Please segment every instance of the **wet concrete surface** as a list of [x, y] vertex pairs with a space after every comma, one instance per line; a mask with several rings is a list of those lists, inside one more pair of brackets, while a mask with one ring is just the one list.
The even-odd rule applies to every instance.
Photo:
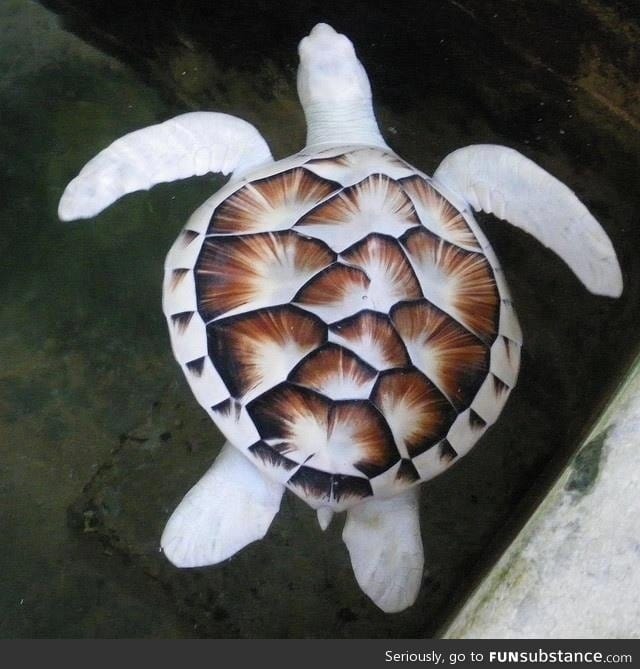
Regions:
[[[597, 2], [569, 3], [547, 37], [544, 20], [560, 7], [551, 1], [510, 23], [495, 3], [394, 3], [366, 12], [363, 3], [285, 3], [276, 10], [264, 3], [219, 4], [215, 17], [210, 3], [115, 3], [47, 1], [65, 20], [26, 0], [8, 0], [0, 10], [6, 30], [0, 42], [2, 127], [0, 161], [6, 174], [0, 214], [3, 227], [0, 402], [2, 528], [11, 548], [1, 556], [0, 636], [426, 637], [433, 634], [528, 513], [580, 439], [637, 348], [639, 267], [638, 106], [632, 94], [633, 33], [639, 23], [616, 2], [603, 19]], [[356, 587], [340, 535], [340, 518], [322, 535], [311, 509], [288, 496], [268, 537], [217, 568], [177, 571], [158, 552], [159, 536], [168, 514], [213, 459], [221, 443], [218, 433], [198, 408], [171, 357], [159, 305], [163, 256], [189, 213], [223, 182], [215, 176], [129, 196], [93, 221], [63, 225], [56, 220], [57, 200], [66, 182], [106, 143], [130, 130], [194, 108], [232, 112], [258, 125], [279, 158], [295, 151], [304, 143], [303, 118], [295, 97], [295, 45], [320, 18], [352, 35], [371, 77], [383, 131], [397, 153], [430, 173], [447, 152], [465, 144], [491, 141], [517, 147], [571, 185], [602, 222], [618, 249], [627, 287], [620, 302], [589, 296], [562, 263], [524, 234], [487, 216], [482, 222], [504, 266], [525, 333], [521, 378], [500, 422], [458, 466], [422, 488], [427, 573], [418, 603], [408, 611], [390, 617], [379, 612]], [[570, 59], [564, 41], [570, 34], [577, 54]], [[599, 81], [615, 82], [610, 100]]]

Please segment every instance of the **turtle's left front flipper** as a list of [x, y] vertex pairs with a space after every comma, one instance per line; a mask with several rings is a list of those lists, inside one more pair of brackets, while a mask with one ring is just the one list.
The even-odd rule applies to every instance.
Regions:
[[94, 216], [124, 195], [139, 190], [150, 189], [153, 185], [213, 172], [238, 175], [250, 169], [273, 161], [268, 145], [255, 127], [241, 119], [226, 114], [210, 112], [194, 112], [181, 115], [156, 125], [132, 132], [118, 139], [87, 163], [75, 179], [69, 183], [60, 201], [58, 212], [60, 219], [65, 221]]
[[614, 249], [604, 230], [571, 190], [536, 164], [513, 149], [495, 145], [472, 145], [453, 152], [444, 159], [434, 174], [435, 186], [441, 185], [476, 210], [483, 210], [509, 222], [532, 235], [562, 258], [591, 293], [618, 298], [622, 291], [622, 275]]

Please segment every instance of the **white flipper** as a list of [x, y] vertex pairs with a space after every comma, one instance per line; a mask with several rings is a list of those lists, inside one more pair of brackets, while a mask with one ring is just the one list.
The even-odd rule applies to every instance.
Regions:
[[178, 567], [195, 567], [215, 564], [228, 558], [250, 543], [264, 537], [279, 507], [285, 487], [268, 479], [239, 451], [227, 442], [212, 466], [187, 494], [169, 518], [161, 539], [162, 549], [169, 560]]
[[60, 201], [58, 215], [64, 221], [94, 216], [125, 194], [150, 188], [156, 184], [213, 172], [238, 175], [273, 160], [268, 146], [254, 126], [238, 118], [225, 114], [210, 112], [194, 112], [178, 116], [164, 122], [128, 134], [115, 141], [86, 164], [77, 177], [69, 183]]
[[349, 552], [356, 579], [361, 588], [379, 608], [388, 613], [400, 612], [414, 603], [420, 589], [424, 563], [423, 547], [419, 522], [418, 487], [416, 486], [401, 494], [387, 499], [367, 501], [349, 509], [342, 536]]
[[613, 246], [603, 229], [571, 190], [536, 164], [513, 149], [494, 145], [473, 145], [454, 151], [444, 159], [434, 174], [435, 181], [459, 196], [476, 210], [483, 210], [509, 222], [532, 235], [562, 258], [592, 293], [618, 298], [622, 291], [622, 276]]

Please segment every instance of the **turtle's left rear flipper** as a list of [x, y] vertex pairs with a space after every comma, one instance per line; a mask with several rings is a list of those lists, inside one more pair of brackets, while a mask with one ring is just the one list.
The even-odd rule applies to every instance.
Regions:
[[[462, 209], [466, 203], [476, 210], [483, 210], [509, 222], [532, 235], [562, 258], [591, 293], [618, 298], [622, 291], [622, 275], [614, 249], [608, 237], [597, 221], [571, 190], [536, 164], [513, 149], [494, 145], [472, 145], [453, 152], [444, 159], [434, 174], [435, 185], [444, 186], [447, 191], [442, 195], [459, 196], [453, 201]], [[455, 202], [460, 197], [464, 202]]]
[[273, 158], [267, 144], [255, 127], [243, 120], [226, 114], [210, 112], [192, 112], [175, 117], [162, 123], [129, 133], [114, 142], [87, 163], [75, 179], [70, 182], [60, 200], [58, 212], [60, 219], [65, 221], [93, 217], [124, 195], [139, 190], [146, 190], [157, 184], [214, 172], [241, 174], [254, 167], [272, 162]]
[[162, 535], [161, 546], [168, 559], [178, 567], [198, 567], [218, 563], [230, 557], [250, 543], [263, 538], [280, 506], [281, 499], [285, 489], [282, 485], [268, 480], [242, 453], [227, 442], [212, 466], [183, 499], [171, 516]]

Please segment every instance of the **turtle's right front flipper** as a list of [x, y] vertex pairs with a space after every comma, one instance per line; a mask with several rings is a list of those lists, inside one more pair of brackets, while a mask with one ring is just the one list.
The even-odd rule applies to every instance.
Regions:
[[623, 287], [621, 270], [612, 244], [604, 230], [583, 204], [569, 188], [532, 161], [513, 149], [496, 145], [472, 145], [457, 150], [446, 156], [434, 174], [434, 182], [462, 199], [461, 208], [468, 204], [477, 211], [482, 210], [509, 222], [533, 236], [563, 259], [591, 293], [619, 298]]
[[164, 122], [128, 134], [117, 140], [87, 163], [75, 179], [69, 183], [60, 201], [58, 213], [62, 221], [93, 217], [124, 195], [139, 190], [147, 190], [156, 184], [214, 172], [240, 174], [273, 160], [269, 147], [254, 126], [238, 118], [225, 114], [210, 112], [194, 112], [181, 115]]

